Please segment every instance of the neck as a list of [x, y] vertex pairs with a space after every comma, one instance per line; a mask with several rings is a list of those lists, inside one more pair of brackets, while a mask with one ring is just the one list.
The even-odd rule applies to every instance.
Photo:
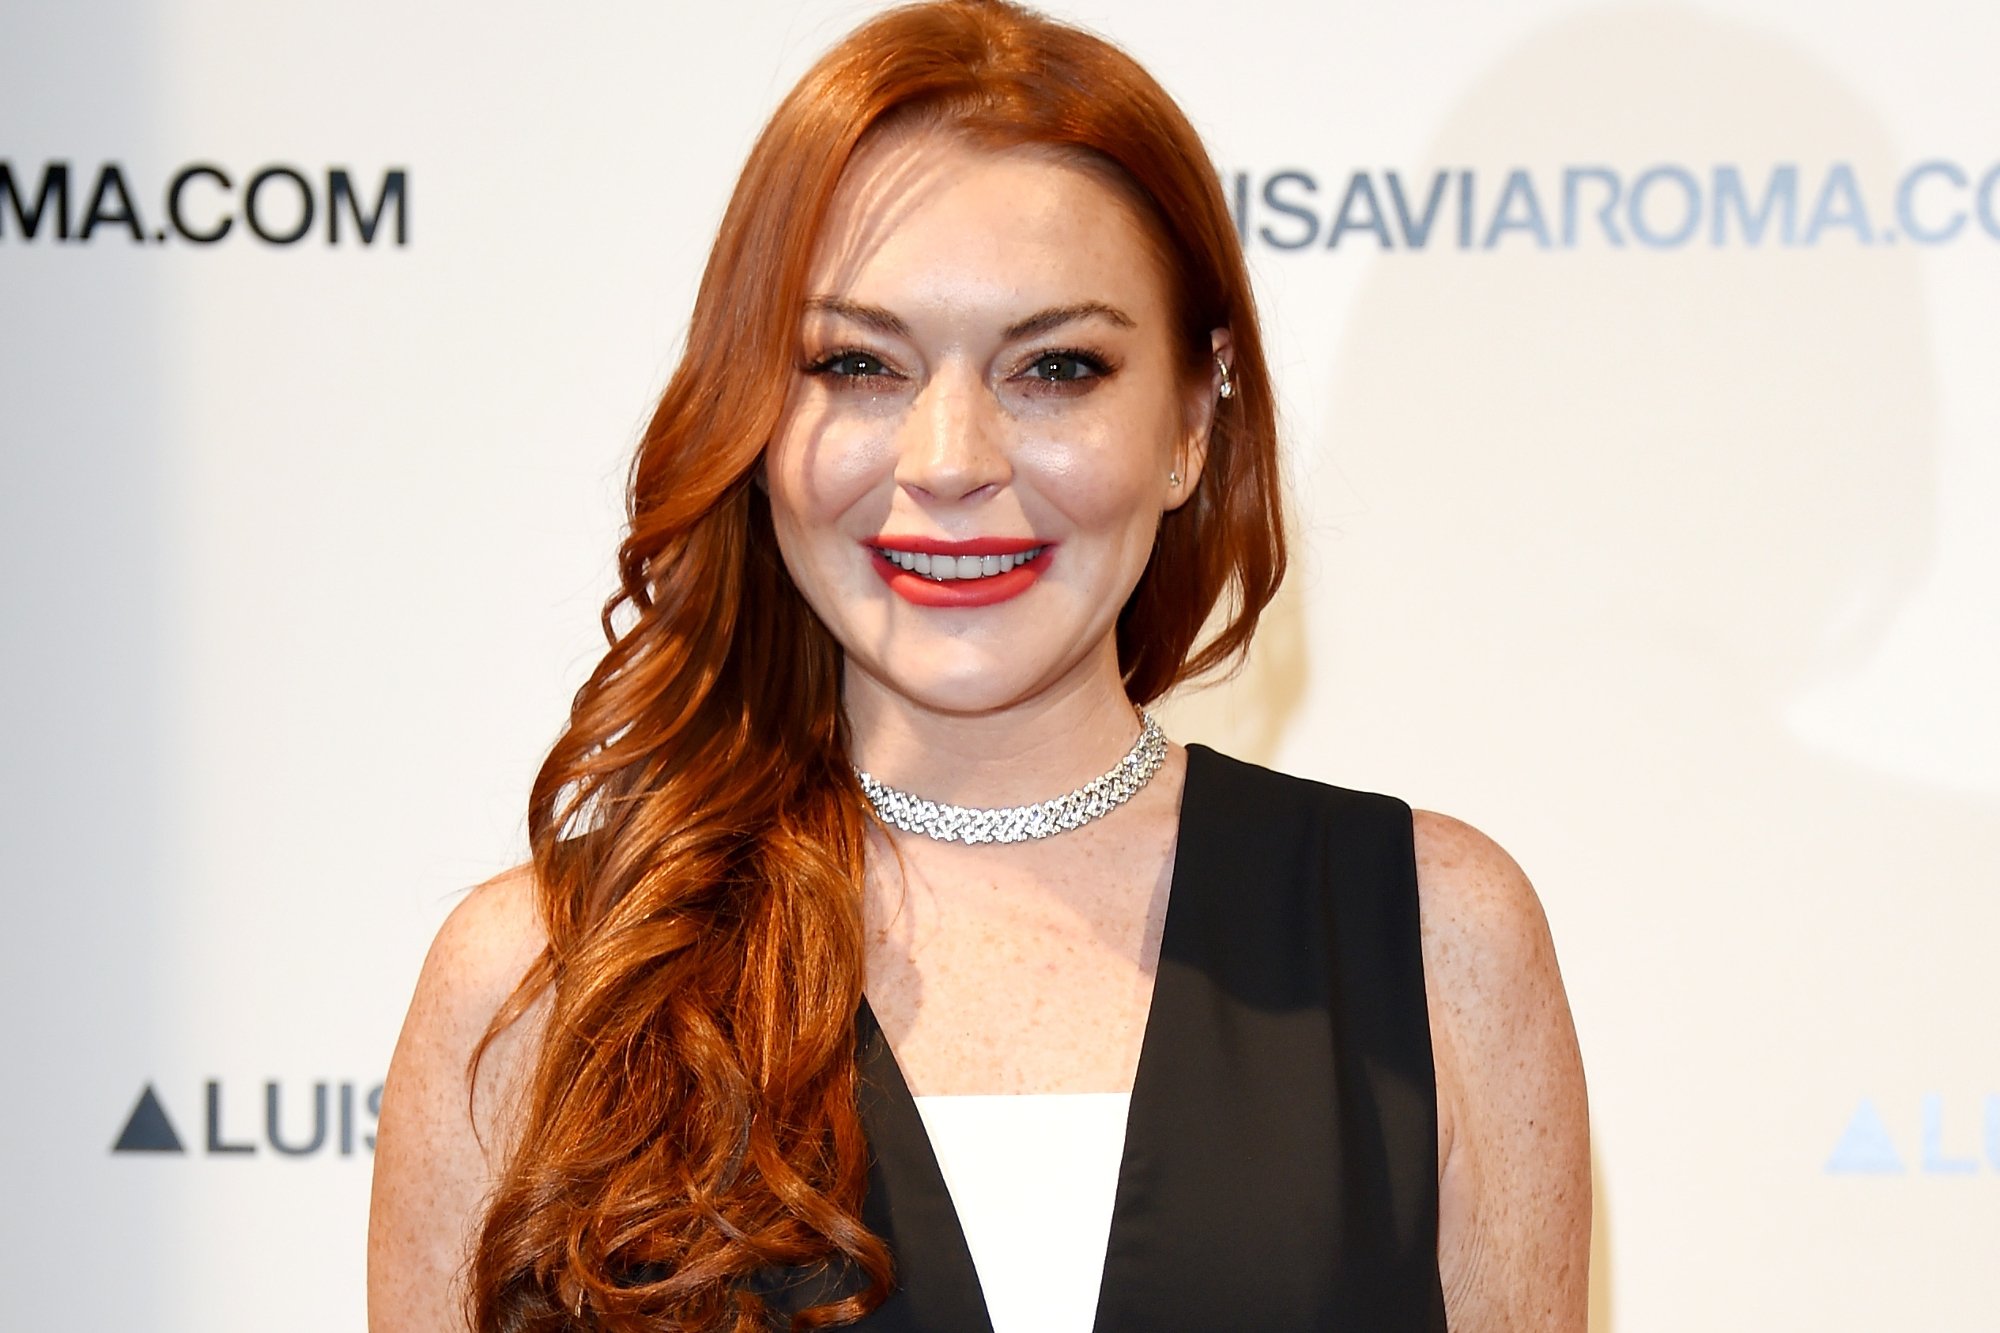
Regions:
[[932, 707], [893, 690], [850, 666], [842, 688], [853, 762], [886, 784], [938, 802], [985, 807], [1025, 804], [1064, 794], [1112, 768], [1138, 736], [1138, 722], [1118, 677], [1114, 652], [1106, 662], [1076, 673], [1035, 696], [991, 709], [960, 711]]

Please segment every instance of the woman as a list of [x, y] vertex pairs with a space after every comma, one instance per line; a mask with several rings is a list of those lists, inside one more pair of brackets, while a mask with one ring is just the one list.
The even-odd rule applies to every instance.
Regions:
[[822, 1327], [909, 1329], [1581, 1329], [1589, 1203], [1581, 1068], [1536, 898], [1506, 854], [1463, 824], [1168, 743], [1138, 706], [1240, 652], [1284, 571], [1272, 396], [1242, 258], [1214, 173], [1186, 119], [1142, 69], [1101, 41], [998, 2], [946, 0], [879, 16], [834, 48], [779, 108], [744, 169], [702, 282], [687, 347], [636, 457], [608, 650], [536, 782], [529, 865], [477, 889], [444, 925], [425, 967], [384, 1094], [371, 1231], [370, 1320], [376, 1331]]

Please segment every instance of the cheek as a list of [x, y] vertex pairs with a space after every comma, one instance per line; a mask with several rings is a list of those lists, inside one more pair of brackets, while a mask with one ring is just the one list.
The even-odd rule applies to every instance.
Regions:
[[870, 423], [840, 420], [836, 414], [808, 409], [788, 415], [767, 452], [765, 473], [774, 525], [789, 557], [791, 547], [838, 534], [837, 524], [876, 490], [893, 469], [880, 431], [869, 429]]
[[1032, 472], [1038, 493], [1080, 530], [1110, 533], [1128, 530], [1148, 535], [1159, 520], [1166, 473], [1173, 455], [1170, 422], [1134, 420], [1146, 414], [1109, 412], [1085, 429], [1074, 429], [1029, 443], [1021, 458], [1023, 471]]

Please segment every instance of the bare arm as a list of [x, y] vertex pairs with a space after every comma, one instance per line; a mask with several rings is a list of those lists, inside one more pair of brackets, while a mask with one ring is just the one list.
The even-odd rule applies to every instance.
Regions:
[[1476, 830], [1443, 816], [1419, 811], [1416, 829], [1424, 956], [1438, 1079], [1441, 1165], [1439, 1263], [1451, 1333], [1582, 1333], [1586, 1326], [1591, 1208], [1587, 1108], [1580, 1054], [1545, 918], [1530, 882], [1503, 850]]
[[542, 948], [543, 938], [534, 911], [531, 874], [523, 867], [475, 888], [444, 922], [427, 957], [387, 1075], [377, 1136], [368, 1240], [368, 1327], [372, 1333], [466, 1333], [460, 1276], [488, 1193], [497, 1179], [514, 1136], [520, 1093], [543, 1015], [539, 1004], [497, 1039], [482, 1062], [471, 1114], [468, 1110], [466, 1074], [469, 1057], [495, 1014]]

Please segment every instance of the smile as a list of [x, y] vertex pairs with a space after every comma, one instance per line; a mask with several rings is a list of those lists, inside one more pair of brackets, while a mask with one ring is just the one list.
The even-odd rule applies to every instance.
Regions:
[[1048, 566], [1055, 545], [1051, 543], [1033, 543], [1016, 538], [976, 538], [950, 541], [930, 538], [885, 538], [865, 545], [872, 555], [871, 564], [893, 592], [909, 603], [926, 608], [978, 608], [1010, 600], [1031, 587]]
[[1015, 552], [982, 555], [966, 554], [957, 555], [920, 551], [873, 548], [881, 557], [902, 570], [936, 581], [975, 580], [1004, 574], [1039, 557], [1047, 547], [1039, 545]]

